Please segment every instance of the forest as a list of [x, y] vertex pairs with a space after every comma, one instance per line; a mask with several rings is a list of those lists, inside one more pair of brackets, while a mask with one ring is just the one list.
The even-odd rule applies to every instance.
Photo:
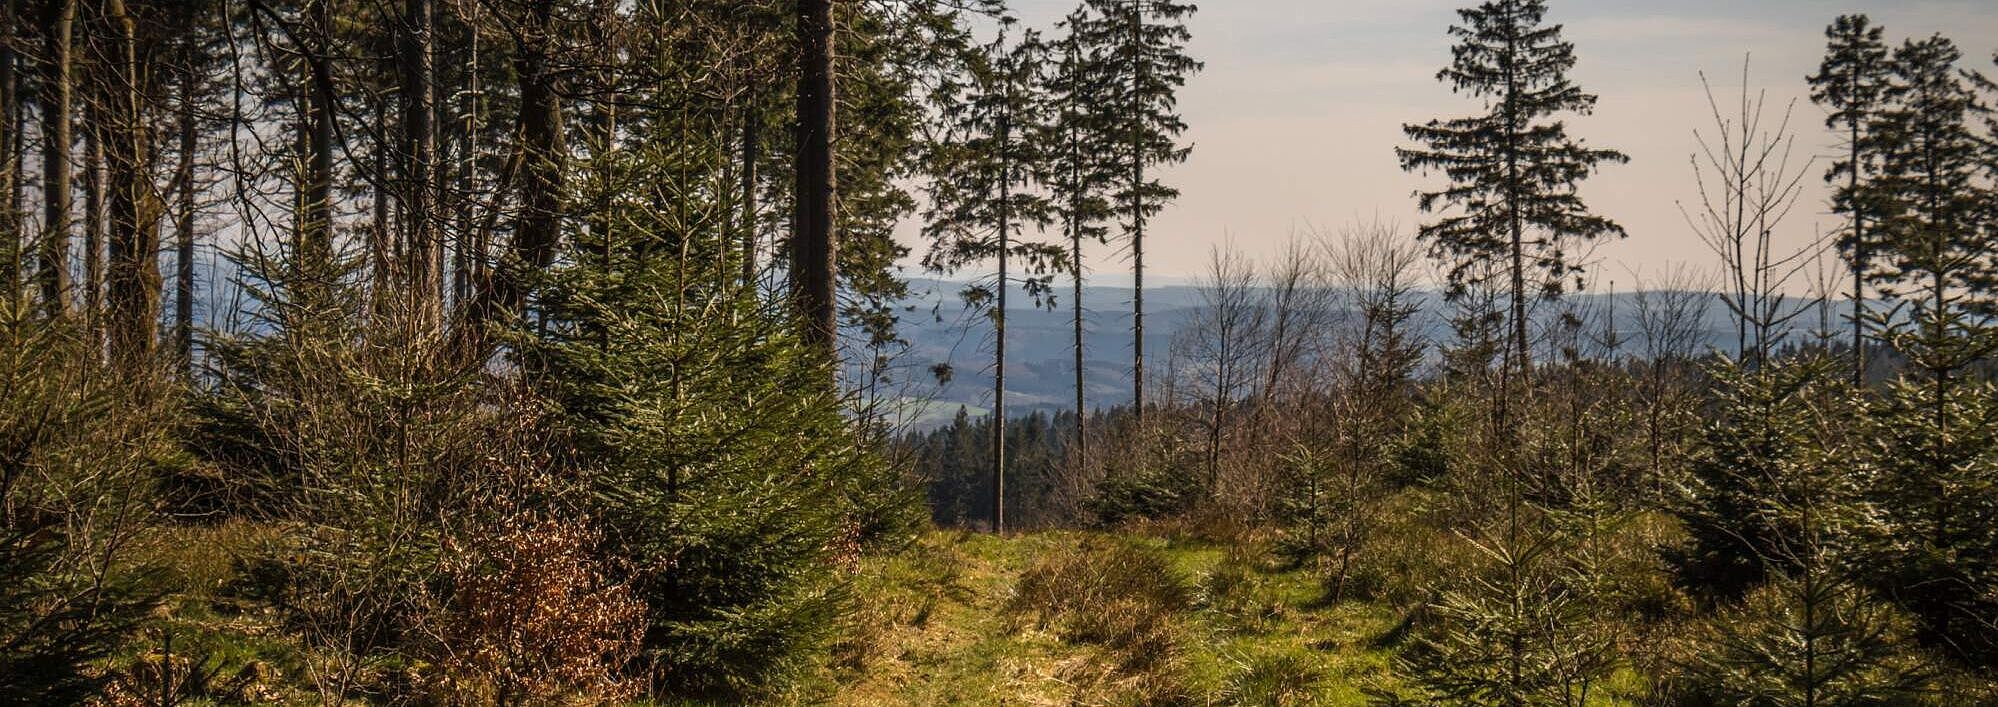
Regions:
[[[1263, 248], [1213, 247], [1186, 306], [1147, 316], [1146, 254], [1187, 250], [1187, 234], [1163, 226], [1195, 147], [1182, 103], [1188, 83], [1223, 59], [1195, 52], [1200, 9], [1186, 0], [1063, 0], [1056, 20], [1032, 23], [1005, 0], [0, 0], [0, 705], [794, 705], [1998, 705], [1998, 79], [1998, 57], [1948, 36], [1967, 27], [1893, 26], [1834, 11], [1790, 31], [1823, 51], [1787, 106], [1749, 78], [1708, 81], [1677, 206], [1684, 223], [1638, 231], [1586, 202], [1584, 185], [1634, 158], [1581, 136], [1610, 85], [1580, 85], [1575, 67], [1620, 48], [1572, 43], [1560, 19], [1581, 0], [1471, 0], [1428, 32], [1451, 45], [1423, 69], [1456, 110], [1401, 118], [1398, 143], [1369, 145], [1404, 178], [1419, 221], [1359, 217]], [[1596, 247], [1635, 238], [1671, 238], [1703, 261], [1610, 284]], [[1008, 317], [1059, 317], [1059, 356], [1009, 349]], [[951, 328], [971, 344], [980, 370], [916, 357], [920, 338]], [[1027, 369], [1060, 372], [1060, 405], [1007, 412]], [[988, 407], [952, 406], [922, 421], [923, 390], [975, 384]], [[948, 286], [957, 322], [921, 306], [916, 280]], [[1814, 213], [1837, 227], [1793, 239]], [[1095, 309], [1127, 307], [1109, 332]]]

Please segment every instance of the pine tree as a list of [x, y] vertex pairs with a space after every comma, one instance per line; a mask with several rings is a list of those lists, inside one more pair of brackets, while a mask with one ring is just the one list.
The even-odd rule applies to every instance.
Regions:
[[1118, 178], [1113, 162], [1105, 152], [1107, 116], [1093, 107], [1108, 86], [1108, 64], [1084, 40], [1090, 18], [1086, 8], [1077, 8], [1059, 23], [1063, 33], [1048, 49], [1053, 69], [1045, 74], [1042, 90], [1051, 106], [1052, 118], [1043, 122], [1038, 139], [1044, 146], [1041, 180], [1050, 191], [1050, 201], [1068, 245], [1073, 337], [1075, 440], [1078, 458], [1086, 454], [1087, 422], [1084, 284], [1084, 244], [1106, 242], [1110, 231], [1107, 222], [1115, 217], [1109, 191]]
[[1923, 640], [1985, 666], [1998, 660], [1998, 642], [1989, 629], [1998, 617], [1998, 489], [1998, 408], [1991, 383], [1976, 380], [1971, 371], [1998, 343], [1986, 321], [1993, 308], [1988, 205], [1992, 197], [1979, 178], [1981, 144], [1968, 122], [1984, 112], [1957, 67], [1961, 55], [1950, 40], [1936, 36], [1903, 44], [1894, 54], [1894, 80], [1875, 130], [1886, 144], [1882, 160], [1882, 292], [1896, 302], [1895, 311], [1875, 318], [1886, 342], [1908, 361], [1908, 373], [1885, 395], [1872, 415], [1874, 446], [1869, 456], [1873, 503], [1883, 519], [1871, 547], [1884, 592], [1918, 616]]
[[717, 112], [694, 115], [684, 133], [677, 118], [650, 125], [645, 141], [586, 166], [609, 184], [638, 184], [654, 175], [673, 175], [658, 187], [662, 202], [627, 201], [606, 206], [610, 231], [580, 233], [533, 294], [545, 321], [513, 334], [523, 362], [573, 434], [577, 472], [590, 486], [609, 553], [636, 573], [632, 585], [647, 607], [643, 649], [654, 668], [653, 683], [664, 693], [736, 696], [769, 684], [823, 647], [846, 605], [836, 568], [853, 561], [863, 543], [904, 534], [912, 525], [913, 500], [863, 432], [845, 420], [840, 394], [825, 384], [831, 364], [783, 303], [766, 303], [744, 288], [710, 286], [734, 274], [732, 240], [711, 238], [713, 224], [726, 222], [728, 205], [699, 197], [702, 186], [716, 183], [730, 157]]
[[1824, 417], [1841, 413], [1824, 408], [1827, 367], [1821, 362], [1780, 360], [1752, 370], [1732, 361], [1713, 366], [1709, 372], [1715, 382], [1716, 408], [1701, 437], [1702, 443], [1687, 474], [1671, 498], [1671, 509], [1684, 523], [1690, 542], [1673, 558], [1683, 583], [1724, 599], [1736, 599], [1775, 572], [1796, 569], [1782, 550], [1800, 539], [1797, 531], [1769, 512], [1767, 504], [1805, 481], [1795, 477], [1802, 461], [1818, 450]]
[[993, 532], [1005, 530], [1006, 320], [1008, 294], [1015, 280], [1010, 268], [1015, 257], [1026, 261], [1026, 293], [1040, 300], [1048, 293], [1049, 273], [1062, 268], [1065, 254], [1058, 248], [1019, 239], [1023, 230], [1046, 225], [1051, 209], [1036, 181], [1042, 156], [1032, 128], [1043, 121], [1038, 67], [1044, 50], [1036, 34], [1029, 32], [1016, 44], [1009, 44], [1005, 31], [973, 61], [969, 85], [944, 97], [944, 115], [952, 134], [937, 150], [926, 230], [932, 244], [924, 265], [945, 274], [988, 259], [997, 259], [997, 274], [991, 281], [978, 280], [962, 294], [972, 308], [986, 310], [993, 323], [994, 381], [992, 422]]
[[[1853, 471], [1863, 437], [1850, 434], [1850, 420], [1856, 416], [1849, 388], [1832, 384], [1836, 363], [1830, 359], [1784, 360], [1750, 371], [1731, 364], [1718, 370], [1728, 418], [1745, 436], [1764, 441], [1745, 445], [1731, 441], [1723, 423], [1709, 429], [1708, 444], [1721, 449], [1696, 467], [1695, 479], [1709, 482], [1711, 507], [1698, 509], [1689, 524], [1695, 544], [1747, 552], [1758, 582], [1738, 604], [1724, 604], [1693, 636], [1685, 657], [1664, 683], [1681, 703], [1818, 706], [1904, 703], [1923, 692], [1934, 673], [1907, 640], [1912, 624], [1905, 613], [1883, 601], [1863, 583], [1864, 556], [1853, 551], [1870, 514], [1861, 502], [1862, 476]], [[1721, 544], [1717, 525], [1732, 524], [1733, 546]], [[1709, 581], [1725, 589], [1740, 578], [1716, 576]], [[1715, 469], [1733, 464], [1733, 474], [1715, 475]]]
[[1147, 173], [1150, 168], [1184, 162], [1192, 150], [1178, 141], [1188, 127], [1177, 113], [1177, 91], [1204, 65], [1187, 54], [1185, 46], [1192, 36], [1185, 23], [1198, 8], [1175, 0], [1086, 0], [1087, 13], [1069, 26], [1089, 55], [1106, 62], [1104, 91], [1093, 105], [1100, 113], [1101, 138], [1118, 178], [1111, 200], [1124, 220], [1120, 225], [1133, 263], [1133, 408], [1141, 425], [1146, 410], [1144, 318], [1144, 249], [1147, 224], [1180, 192]]
[[1509, 529], [1473, 542], [1491, 561], [1491, 568], [1464, 586], [1444, 592], [1431, 606], [1436, 623], [1415, 643], [1397, 656], [1396, 667], [1410, 690], [1375, 690], [1374, 701], [1380, 704], [1450, 704], [1522, 707], [1529, 705], [1585, 705], [1617, 663], [1610, 636], [1601, 630], [1591, 598], [1583, 588], [1565, 580], [1569, 540], [1540, 513], [1521, 513], [1508, 522]]
[[1573, 45], [1561, 38], [1561, 25], [1545, 25], [1545, 0], [1492, 0], [1458, 12], [1463, 24], [1451, 26], [1450, 34], [1458, 39], [1451, 64], [1436, 75], [1456, 91], [1487, 101], [1486, 114], [1403, 126], [1404, 133], [1422, 147], [1396, 149], [1404, 171], [1441, 171], [1451, 183], [1442, 190], [1417, 193], [1419, 207], [1426, 213], [1459, 210], [1421, 228], [1419, 236], [1429, 241], [1435, 254], [1452, 261], [1450, 294], [1461, 296], [1489, 262], [1505, 261], [1510, 299], [1509, 363], [1519, 372], [1531, 371], [1527, 315], [1529, 298], [1560, 295], [1569, 276], [1579, 278], [1582, 270], [1567, 249], [1572, 242], [1626, 235], [1616, 222], [1590, 213], [1577, 192], [1578, 184], [1605, 163], [1625, 163], [1629, 158], [1615, 150], [1590, 148], [1570, 136], [1559, 114], [1589, 115], [1597, 100], [1566, 77], [1575, 62]]
[[1813, 101], [1828, 109], [1826, 128], [1837, 131], [1844, 142], [1845, 154], [1828, 168], [1824, 179], [1835, 186], [1832, 205], [1834, 212], [1848, 215], [1848, 226], [1839, 241], [1845, 252], [1852, 284], [1852, 346], [1854, 383], [1865, 381], [1865, 288], [1870, 275], [1869, 220], [1875, 211], [1871, 188], [1878, 175], [1879, 140], [1872, 130], [1882, 108], [1889, 79], [1889, 51], [1882, 39], [1883, 28], [1871, 24], [1866, 14], [1841, 15], [1824, 31], [1829, 43], [1819, 72], [1809, 77]]

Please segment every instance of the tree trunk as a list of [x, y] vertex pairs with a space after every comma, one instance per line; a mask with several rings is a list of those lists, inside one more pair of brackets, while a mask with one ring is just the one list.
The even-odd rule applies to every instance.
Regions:
[[[1133, 229], [1132, 243], [1134, 284], [1133, 291], [1133, 382], [1135, 419], [1142, 429], [1146, 415], [1144, 317], [1143, 245], [1145, 221], [1143, 194], [1145, 158], [1142, 140], [1134, 129], [1132, 133], [1132, 180], [1131, 189]], [[1138, 56], [1137, 47], [1142, 40], [1143, 18], [1141, 0], [1132, 0], [1131, 39], [1132, 43], [1133, 79], [1132, 91], [1135, 97], [1142, 84], [1142, 59]], [[1134, 114], [1127, 119], [1137, 120], [1134, 106]]]
[[431, 0], [407, 0], [405, 23], [398, 52], [401, 76], [404, 164], [404, 271], [407, 275], [409, 315], [418, 327], [435, 328], [442, 318], [443, 252], [436, 219], [435, 168], [437, 157], [435, 56], [434, 39], [435, 12]]
[[307, 163], [298, 229], [299, 235], [298, 258], [309, 283], [328, 277], [333, 255], [332, 226], [335, 95], [330, 71], [326, 64], [333, 45], [332, 30], [331, 0], [317, 0], [312, 10], [313, 42], [307, 62], [309, 75], [307, 105], [306, 145]]
[[509, 261], [500, 269], [491, 286], [478, 295], [464, 329], [459, 332], [461, 348], [474, 357], [484, 356], [485, 325], [501, 314], [516, 316], [525, 308], [527, 292], [525, 278], [546, 268], [552, 261], [560, 236], [567, 144], [564, 136], [563, 111], [549, 54], [553, 39], [553, 9], [550, 3], [537, 3], [531, 8], [518, 43], [514, 67], [519, 78], [522, 188], [523, 203], [518, 217]]
[[798, 0], [797, 33], [802, 54], [797, 89], [796, 209], [791, 247], [790, 291], [793, 304], [804, 324], [804, 340], [829, 361], [836, 357], [836, 252], [834, 200], [836, 181], [832, 144], [835, 122], [833, 71], [835, 56], [831, 0]]
[[84, 198], [84, 257], [83, 312], [94, 349], [101, 356], [103, 332], [105, 271], [105, 224], [104, 215], [105, 193], [105, 150], [101, 134], [104, 123], [102, 111], [94, 98], [85, 105], [83, 184]]
[[1859, 176], [1861, 153], [1859, 122], [1856, 118], [1849, 121], [1850, 132], [1849, 175], [1848, 191], [1853, 215], [1853, 254], [1851, 272], [1853, 279], [1852, 302], [1852, 343], [1854, 363], [1853, 382], [1854, 386], [1864, 386], [1867, 364], [1865, 347], [1863, 314], [1865, 310], [1864, 293], [1867, 259], [1863, 205], [1864, 199], [1859, 192]]
[[1082, 224], [1071, 222], [1069, 226], [1071, 246], [1073, 330], [1074, 345], [1073, 352], [1075, 412], [1076, 417], [1075, 458], [1079, 464], [1086, 459], [1087, 446], [1087, 415], [1085, 383], [1085, 367], [1083, 285]]
[[759, 181], [758, 172], [761, 148], [760, 141], [760, 117], [756, 91], [752, 88], [745, 99], [742, 118], [741, 148], [741, 222], [740, 226], [742, 281], [744, 287], [754, 289], [759, 271], [758, 254], [760, 224], [757, 188]]
[[74, 23], [77, 12], [77, 0], [50, 0], [44, 18], [45, 41], [43, 59], [42, 106], [44, 229], [38, 253], [37, 277], [43, 309], [51, 320], [63, 318], [69, 310], [70, 284], [68, 255], [71, 229], [72, 193], [73, 56]]
[[159, 247], [158, 207], [152, 189], [150, 131], [144, 113], [136, 21], [123, 0], [105, 0], [110, 50], [105, 69], [110, 106], [105, 127], [106, 154], [110, 177], [109, 210], [108, 335], [112, 361], [130, 371], [150, 365], [156, 348], [155, 325], [158, 314], [161, 278], [156, 258]]
[[176, 258], [174, 340], [175, 363], [187, 367], [183, 370], [191, 377], [193, 370], [193, 327], [195, 282], [194, 261], [196, 237], [196, 185], [194, 181], [194, 163], [198, 137], [194, 113], [193, 79], [189, 76], [182, 88], [183, 105], [179, 119], [179, 152], [175, 181], [177, 185], [175, 219]]
[[16, 28], [21, 26], [19, 0], [0, 0], [0, 297], [11, 303], [18, 297], [20, 288], [19, 249], [21, 245], [20, 220], [17, 210], [20, 202], [19, 157], [22, 114], [19, 103], [17, 69], [19, 53], [14, 45], [18, 38]]
[[[1006, 410], [1006, 312], [1009, 272], [1011, 175], [1009, 167], [1002, 171], [998, 209], [998, 277], [994, 316], [995, 362], [992, 453], [993, 459], [994, 502], [993, 533], [1004, 534], [1006, 527], [1005, 502], [1006, 458], [1005, 450]], [[1000, 129], [1001, 149], [1010, 150], [1009, 121], [1002, 118]]]

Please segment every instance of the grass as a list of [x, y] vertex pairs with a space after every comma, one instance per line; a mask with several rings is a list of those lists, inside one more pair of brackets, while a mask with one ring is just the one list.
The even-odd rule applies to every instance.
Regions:
[[[1322, 576], [1310, 570], [1285, 567], [1258, 543], [1224, 544], [1161, 528], [1120, 533], [1053, 531], [1007, 536], [939, 530], [926, 533], [904, 550], [868, 557], [851, 581], [858, 608], [826, 654], [766, 705], [1329, 705], [1366, 704], [1366, 688], [1392, 686], [1393, 641], [1381, 641], [1403, 621], [1404, 613], [1384, 601], [1330, 603]], [[231, 561], [283, 531], [273, 526], [234, 524], [162, 530], [146, 540], [143, 556], [171, 569], [180, 592], [162, 609], [162, 622], [111, 664], [136, 675], [127, 683], [152, 690], [158, 682], [137, 674], [167, 660], [197, 660], [215, 676], [185, 704], [313, 703], [307, 675], [311, 654], [278, 623], [269, 606], [235, 596], [229, 587], [242, 569]], [[1629, 694], [1643, 684], [1628, 668], [1613, 679], [1612, 690]], [[160, 655], [166, 631], [172, 633], [172, 656]]]
[[[1360, 704], [1363, 687], [1388, 680], [1389, 652], [1371, 644], [1401, 618], [1387, 606], [1363, 603], [1322, 606], [1323, 584], [1310, 572], [1278, 568], [1259, 556], [1205, 542], [1154, 536], [1061, 531], [1002, 537], [935, 530], [906, 552], [869, 560], [857, 582], [866, 607], [859, 620], [875, 624], [854, 630], [869, 645], [864, 660], [843, 659], [842, 651], [777, 703], [854, 705], [1257, 704]], [[1183, 602], [1158, 589], [1140, 589], [1141, 583], [1179, 584], [1188, 591]], [[1039, 582], [1055, 565], [1063, 569], [1058, 582]], [[1129, 638], [1152, 630], [1171, 638]]]

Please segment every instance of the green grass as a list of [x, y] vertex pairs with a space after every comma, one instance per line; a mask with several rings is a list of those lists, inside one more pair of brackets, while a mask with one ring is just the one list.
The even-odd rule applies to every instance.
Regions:
[[[1238, 547], [1159, 530], [1112, 533], [1053, 531], [1008, 536], [940, 530], [926, 533], [905, 549], [866, 558], [851, 580], [857, 609], [825, 655], [764, 703], [772, 705], [1100, 705], [1157, 704], [1332, 705], [1365, 704], [1367, 687], [1393, 685], [1392, 650], [1379, 641], [1402, 621], [1404, 614], [1384, 602], [1327, 603], [1322, 578], [1312, 571], [1283, 567], [1254, 543]], [[219, 676], [196, 704], [235, 704], [246, 687], [263, 699], [302, 704], [314, 701], [310, 678], [311, 654], [266, 605], [238, 598], [226, 589], [241, 570], [230, 561], [281, 531], [269, 526], [231, 524], [210, 528], [171, 529], [148, 539], [143, 555], [173, 569], [180, 592], [162, 608], [161, 621], [110, 664], [119, 671], [160, 659], [160, 642], [171, 632], [175, 656], [210, 660]], [[1049, 596], [1022, 595], [1022, 576], [1066, 561], [1068, 569]], [[1070, 576], [1100, 582], [1097, 595], [1050, 617], [1037, 603], [1069, 603]], [[1609, 691], [1635, 695], [1644, 680], [1627, 668], [1612, 679]], [[1089, 562], [1105, 556], [1144, 567], [1121, 574]], [[1165, 660], [1133, 653], [1169, 646]], [[1155, 581], [1184, 591], [1152, 591]]]
[[1385, 606], [1363, 603], [1324, 607], [1321, 583], [1309, 572], [1279, 568], [1252, 553], [1232, 557], [1222, 545], [1142, 535], [1108, 535], [1066, 530], [1001, 537], [936, 530], [903, 553], [869, 560], [858, 581], [857, 593], [866, 608], [855, 633], [869, 636], [869, 654], [861, 661], [830, 660], [778, 703], [953, 705], [1116, 704], [1139, 677], [1115, 673], [1119, 656], [1113, 647], [1065, 640], [1057, 627], [1038, 627], [1032, 617], [1008, 609], [1020, 577], [1039, 560], [1090, 543], [1127, 543], [1158, 554], [1193, 594], [1191, 604], [1171, 617], [1180, 638], [1180, 666], [1170, 676], [1193, 704], [1228, 704], [1238, 695], [1263, 695], [1261, 675], [1304, 671], [1294, 682], [1307, 683], [1308, 700], [1288, 704], [1362, 704], [1362, 687], [1388, 680], [1389, 652], [1372, 646], [1372, 640], [1392, 627], [1401, 616]]

